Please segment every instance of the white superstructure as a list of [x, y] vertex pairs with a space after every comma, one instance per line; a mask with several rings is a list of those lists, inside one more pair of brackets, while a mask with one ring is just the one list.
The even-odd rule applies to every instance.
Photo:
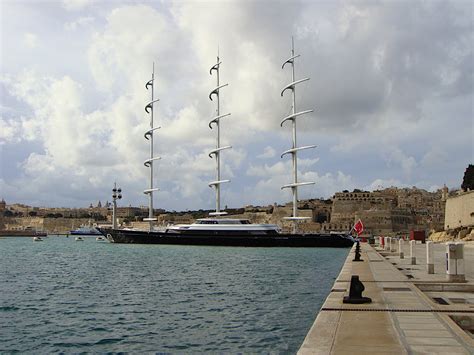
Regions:
[[281, 232], [278, 226], [274, 224], [252, 224], [249, 220], [245, 219], [215, 218], [204, 218], [202, 219], [197, 219], [195, 223], [191, 224], [186, 224], [171, 226], [167, 228], [170, 231], [184, 231], [188, 230], [205, 231], [214, 231], [218, 230], [223, 231], [240, 231], [244, 232], [253, 231], [272, 231]]

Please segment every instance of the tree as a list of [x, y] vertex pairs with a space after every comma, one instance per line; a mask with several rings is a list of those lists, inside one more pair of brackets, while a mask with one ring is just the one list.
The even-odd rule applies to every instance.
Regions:
[[472, 190], [474, 190], [474, 166], [473, 164], [469, 164], [465, 171], [462, 184], [461, 187], [463, 191]]

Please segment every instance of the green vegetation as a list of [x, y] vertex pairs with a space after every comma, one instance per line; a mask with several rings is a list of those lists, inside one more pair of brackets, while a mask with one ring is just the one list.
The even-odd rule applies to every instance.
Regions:
[[472, 190], [474, 190], [474, 166], [473, 164], [469, 164], [465, 171], [462, 184], [461, 187], [463, 191]]

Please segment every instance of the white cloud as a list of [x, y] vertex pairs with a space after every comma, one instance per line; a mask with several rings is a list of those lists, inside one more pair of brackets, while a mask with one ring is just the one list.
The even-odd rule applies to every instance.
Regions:
[[400, 148], [396, 147], [389, 147], [391, 146], [383, 148], [385, 160], [389, 166], [392, 164], [396, 164], [400, 166], [405, 175], [410, 176], [414, 170], [418, 165], [414, 157], [406, 155]]
[[385, 188], [394, 187], [392, 186], [403, 187], [408, 187], [408, 185], [402, 183], [400, 180], [396, 179], [376, 179], [373, 181], [368, 185], [364, 187], [364, 190], [372, 191], [377, 190], [381, 190]]
[[[213, 203], [212, 191], [206, 185], [214, 176], [214, 161], [206, 154], [215, 146], [215, 132], [207, 127], [217, 107], [206, 97], [215, 85], [215, 76], [209, 76], [209, 68], [214, 64], [218, 45], [222, 62], [221, 83], [230, 83], [222, 92], [221, 113], [232, 112], [222, 122], [222, 145], [232, 145], [234, 149], [223, 152], [223, 178], [233, 179], [224, 189], [224, 196], [238, 206], [241, 201], [265, 203], [289, 198], [289, 191], [280, 191], [280, 186], [291, 181], [291, 158], [276, 159], [288, 146], [291, 134], [288, 127], [279, 128], [280, 121], [291, 109], [291, 95], [280, 98], [280, 90], [291, 78], [290, 70], [281, 70], [281, 63], [290, 55], [290, 34], [295, 33], [296, 52], [303, 55], [297, 59], [296, 79], [308, 76], [312, 79], [297, 88], [297, 110], [315, 109], [314, 113], [298, 121], [300, 145], [318, 143], [318, 158], [305, 152], [299, 162], [299, 180], [316, 181], [316, 185], [302, 188], [300, 196], [328, 196], [338, 190], [386, 184], [435, 186], [456, 181], [471, 158], [458, 152], [472, 150], [472, 130], [457, 128], [472, 124], [472, 34], [470, 13], [462, 3], [423, 2], [374, 4], [347, 2], [310, 2], [292, 3], [242, 2], [206, 3], [184, 2], [140, 5], [113, 3], [91, 5], [92, 1], [65, 1], [59, 5], [24, 12], [28, 28], [6, 23], [6, 34], [17, 38], [1, 48], [18, 58], [3, 69], [0, 132], [3, 148], [9, 152], [20, 141], [24, 147], [33, 142], [23, 164], [10, 164], [8, 169], [15, 169], [16, 180], [4, 179], [3, 184], [13, 197], [18, 186], [36, 186], [54, 194], [36, 194], [43, 199], [74, 203], [74, 192], [79, 200], [110, 189], [110, 183], [119, 177], [133, 204], [140, 204], [148, 173], [142, 163], [148, 156], [148, 146], [142, 135], [150, 125], [144, 107], [151, 97], [144, 87], [155, 61], [155, 97], [161, 100], [155, 107], [155, 124], [163, 127], [155, 135], [155, 150], [163, 159], [156, 164], [156, 180], [162, 191], [157, 198], [168, 209], [211, 207]], [[24, 53], [35, 47], [48, 54], [42, 62]], [[63, 24], [64, 31], [58, 31], [57, 24]], [[362, 160], [364, 169], [357, 168]], [[64, 9], [81, 13], [68, 13]]]
[[264, 159], [273, 158], [276, 154], [275, 150], [270, 146], [266, 146], [263, 153], [259, 155], [257, 155], [257, 158], [262, 159]]
[[88, 6], [93, 3], [93, 0], [62, 0], [62, 7], [69, 11], [77, 11], [82, 10]]
[[36, 34], [32, 33], [25, 33], [23, 39], [25, 46], [31, 49], [38, 47], [38, 38]]
[[18, 122], [14, 121], [7, 121], [4, 117], [0, 117], [0, 144], [4, 144], [7, 142], [11, 142], [18, 141], [21, 133], [20, 130], [20, 125]]
[[95, 19], [91, 16], [86, 16], [82, 17], [79, 17], [77, 20], [65, 23], [63, 28], [67, 31], [74, 31], [79, 28], [84, 27], [91, 26]]

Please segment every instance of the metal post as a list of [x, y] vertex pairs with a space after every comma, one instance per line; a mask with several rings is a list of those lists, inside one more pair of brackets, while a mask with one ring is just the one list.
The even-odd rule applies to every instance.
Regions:
[[291, 57], [282, 64], [282, 70], [286, 64], [291, 64], [292, 78], [292, 82], [282, 89], [281, 97], [287, 89], [292, 91], [292, 114], [283, 119], [280, 124], [281, 126], [287, 121], [292, 121], [292, 148], [282, 153], [281, 157], [287, 154], [291, 154], [292, 156], [293, 182], [282, 186], [282, 189], [287, 188], [291, 188], [293, 205], [291, 217], [285, 217], [285, 219], [293, 221], [293, 233], [297, 233], [297, 222], [308, 218], [304, 217], [298, 217], [298, 186], [314, 184], [314, 182], [298, 182], [297, 169], [297, 152], [306, 149], [315, 148], [315, 145], [300, 147], [297, 146], [297, 135], [296, 118], [307, 113], [313, 112], [313, 110], [309, 110], [297, 112], [296, 105], [296, 96], [295, 89], [297, 84], [307, 81], [310, 78], [307, 78], [296, 80], [295, 71], [295, 59], [300, 55], [295, 55], [294, 48], [294, 41], [292, 37]]
[[416, 242], [415, 240], [411, 240], [410, 243], [410, 249], [411, 265], [416, 265], [416, 261], [415, 250]]
[[112, 195], [113, 204], [112, 217], [112, 227], [113, 229], [117, 229], [117, 224], [116, 213], [117, 205], [116, 200], [122, 198], [121, 189], [122, 188], [117, 188], [116, 183], [115, 181], [114, 183], [114, 187], [112, 190], [113, 194]]
[[162, 159], [159, 157], [154, 155], [154, 131], [162, 127], [154, 127], [154, 104], [160, 100], [154, 98], [154, 64], [153, 62], [152, 78], [146, 83], [145, 88], [148, 90], [149, 85], [151, 88], [151, 101], [145, 106], [145, 111], [150, 114], [150, 127], [148, 131], [144, 133], [144, 138], [150, 141], [150, 157], [143, 163], [146, 167], [150, 168], [150, 175], [149, 188], [143, 191], [146, 194], [148, 194], [149, 200], [149, 207], [148, 218], [142, 219], [149, 222], [149, 230], [152, 231], [154, 222], [157, 219], [153, 217], [153, 192], [159, 191], [159, 188], [154, 188], [154, 161]]
[[403, 239], [399, 239], [399, 257], [400, 259], [404, 259], [404, 253], [403, 251], [404, 241]]
[[450, 282], [465, 282], [464, 256], [463, 243], [446, 242], [447, 266], [447, 280]]
[[[293, 217], [297, 217], [297, 207], [298, 195], [297, 186], [292, 186], [293, 202]], [[293, 177], [293, 183], [297, 184], [298, 180], [297, 177], [297, 150], [292, 155]], [[297, 146], [296, 124], [296, 120], [292, 120], [292, 141], [293, 139], [292, 149], [295, 149]], [[293, 88], [292, 93], [292, 112], [293, 116], [296, 112], [296, 88]], [[293, 60], [291, 64], [292, 70], [292, 82], [295, 82], [295, 66]], [[293, 234], [297, 232], [297, 220], [294, 220]], [[292, 36], [292, 47], [291, 54], [294, 58], [294, 40]]]
[[[153, 176], [154, 168], [153, 159], [150, 162], [150, 178], [149, 187], [150, 191], [149, 198], [149, 212], [148, 216], [149, 220], [149, 230], [152, 231], [153, 227]], [[152, 133], [150, 136], [150, 158], [153, 158], [154, 154], [154, 136]], [[154, 64], [153, 62], [152, 77], [152, 81], [153, 83], [151, 87], [151, 98], [153, 102], [154, 96]], [[154, 111], [152, 106], [150, 118], [150, 129], [153, 129], [154, 125]]]
[[434, 274], [434, 257], [433, 242], [431, 241], [427, 241], [426, 244], [426, 248], [427, 268], [427, 273], [430, 274]]
[[220, 63], [219, 52], [217, 58], [217, 62], [210, 70], [210, 74], [216, 70], [217, 84], [216, 88], [209, 94], [209, 98], [211, 101], [214, 94], [217, 98], [216, 116], [210, 121], [209, 126], [212, 130], [212, 124], [215, 124], [217, 129], [216, 148], [211, 151], [209, 155], [212, 159], [212, 155], [214, 155], [216, 160], [216, 180], [209, 183], [209, 186], [215, 188], [216, 196], [216, 211], [209, 214], [218, 216], [227, 214], [227, 212], [221, 210], [221, 194], [220, 185], [223, 183], [230, 182], [230, 180], [221, 180], [221, 175], [220, 171], [221, 163], [220, 155], [221, 151], [227, 149], [231, 148], [231, 146], [227, 146], [223, 147], [220, 146], [220, 119], [230, 115], [230, 113], [222, 115], [220, 113], [220, 89], [228, 85], [229, 84], [220, 85]]

